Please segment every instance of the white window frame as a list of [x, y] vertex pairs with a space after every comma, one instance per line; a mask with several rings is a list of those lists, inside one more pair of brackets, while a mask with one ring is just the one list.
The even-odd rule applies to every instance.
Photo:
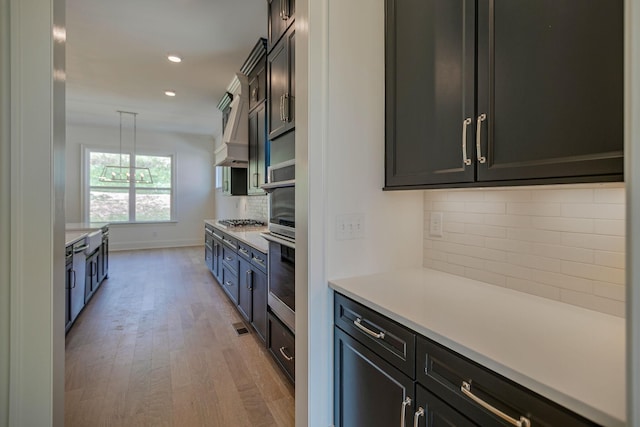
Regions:
[[[142, 224], [165, 223], [173, 223], [177, 222], [177, 156], [176, 152], [169, 152], [161, 150], [137, 149], [135, 155], [148, 156], [171, 157], [171, 161], [172, 171], [170, 195], [171, 199], [169, 220], [161, 220], [141, 221], [135, 220], [135, 201], [136, 191], [132, 182], [129, 186], [129, 221], [113, 221], [112, 224]], [[132, 150], [123, 150], [121, 153], [117, 148], [111, 147], [89, 146], [82, 145], [82, 161], [81, 176], [82, 198], [81, 196], [82, 214], [85, 222], [90, 222], [90, 193], [91, 189], [90, 182], [90, 154], [94, 152], [130, 155], [130, 166], [135, 168], [135, 158]]]

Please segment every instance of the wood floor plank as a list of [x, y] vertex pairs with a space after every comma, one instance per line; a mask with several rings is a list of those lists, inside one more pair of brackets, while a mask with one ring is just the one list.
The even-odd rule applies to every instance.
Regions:
[[254, 332], [239, 337], [232, 325], [243, 320], [204, 265], [203, 247], [188, 248], [119, 252], [111, 252], [109, 276], [76, 321], [66, 340], [65, 393], [65, 426], [137, 426], [215, 427], [294, 426], [294, 389], [279, 370]]

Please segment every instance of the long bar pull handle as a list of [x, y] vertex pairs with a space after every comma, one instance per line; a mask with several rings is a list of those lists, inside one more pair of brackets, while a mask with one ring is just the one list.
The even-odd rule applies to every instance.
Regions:
[[283, 123], [285, 121], [284, 116], [284, 93], [283, 93], [280, 98], [280, 119]]
[[252, 278], [253, 278], [252, 272], [251, 270], [247, 270], [246, 274], [247, 276], [247, 289], [249, 290], [253, 290], [253, 282]]
[[405, 427], [406, 409], [407, 406], [411, 406], [411, 398], [407, 396], [403, 402], [402, 401], [401, 416], [400, 427]]
[[354, 325], [369, 335], [377, 339], [384, 339], [385, 335], [385, 333], [381, 331], [382, 332], [375, 332], [362, 325], [362, 320], [361, 318], [357, 318], [357, 319], [353, 321]]
[[466, 118], [463, 122], [462, 141], [463, 163], [465, 165], [471, 165], [472, 162], [470, 158], [468, 158], [467, 153], [467, 127], [472, 123], [472, 119], [470, 118]]
[[286, 93], [284, 95], [284, 120], [285, 122], [289, 122], [290, 120], [289, 114], [290, 106], [289, 95], [290, 94]]
[[290, 356], [286, 354], [284, 350], [287, 348], [283, 346], [284, 347], [280, 347], [279, 350], [282, 356], [288, 361], [291, 361], [295, 358], [292, 356]]
[[73, 274], [73, 286], [71, 286], [71, 289], [75, 288], [77, 283], [77, 279], [76, 272], [75, 270], [71, 270], [71, 271]]
[[259, 186], [259, 173], [254, 173], [255, 179], [255, 187], [258, 188]]
[[424, 408], [420, 407], [419, 407], [417, 411], [415, 412], [414, 417], [414, 427], [418, 427], [419, 419], [422, 416], [424, 416]]
[[486, 120], [487, 117], [485, 113], [484, 113], [477, 117], [476, 134], [476, 142], [477, 158], [478, 162], [484, 164], [486, 161], [486, 157], [482, 156], [481, 141], [481, 134], [482, 122]]
[[471, 391], [471, 385], [467, 382], [463, 380], [461, 387], [461, 392], [483, 408], [507, 422], [516, 427], [530, 427], [530, 420], [524, 416], [520, 416], [519, 420], [517, 420], [508, 415], [491, 405], [475, 395]]

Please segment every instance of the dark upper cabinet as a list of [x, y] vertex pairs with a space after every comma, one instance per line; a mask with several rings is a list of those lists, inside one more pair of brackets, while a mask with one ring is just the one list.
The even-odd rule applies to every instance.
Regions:
[[269, 51], [273, 48], [283, 35], [287, 29], [291, 26], [295, 18], [295, 0], [268, 0], [268, 39]]
[[269, 143], [267, 137], [266, 104], [262, 103], [258, 108], [252, 111], [249, 115], [249, 150], [248, 181], [248, 194], [253, 195], [260, 195], [265, 193], [259, 186], [266, 183], [267, 176], [266, 172], [269, 165]]
[[430, 0], [386, 0], [386, 189], [580, 182], [623, 180], [623, 1], [527, 0], [516, 2], [506, 0], [456, 1]]
[[268, 69], [268, 89], [267, 87], [269, 139], [273, 139], [295, 128], [295, 26], [291, 26], [283, 37], [268, 55], [267, 67]]
[[[475, 44], [475, 1], [469, 0], [438, 1], [434, 0], [387, 0], [386, 72], [386, 187], [421, 185], [427, 183], [457, 183], [474, 181], [473, 150], [472, 125], [463, 125], [464, 118], [474, 116]], [[466, 155], [463, 149], [463, 128], [467, 126]]]
[[251, 111], [263, 103], [266, 98], [267, 70], [266, 69], [266, 49], [267, 39], [260, 38], [241, 67], [240, 72], [247, 76], [249, 105], [249, 111]]

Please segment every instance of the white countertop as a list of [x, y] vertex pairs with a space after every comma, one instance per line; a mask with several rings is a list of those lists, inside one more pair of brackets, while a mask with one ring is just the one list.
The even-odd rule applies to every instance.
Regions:
[[109, 226], [111, 224], [107, 222], [83, 222], [79, 223], [69, 223], [65, 224], [66, 231], [92, 231], [101, 229], [105, 226]]
[[245, 243], [264, 253], [268, 253], [268, 242], [260, 235], [268, 230], [266, 226], [256, 227], [227, 227], [218, 223], [217, 220], [205, 220], [204, 222]]
[[620, 318], [434, 270], [423, 268], [416, 268], [366, 276], [334, 280], [329, 281], [331, 288], [387, 316], [425, 336], [447, 347], [585, 417], [605, 426], [624, 426], [626, 417], [625, 352], [625, 320]]
[[84, 231], [66, 231], [65, 234], [65, 247], [73, 244], [82, 239], [86, 237], [88, 233]]

